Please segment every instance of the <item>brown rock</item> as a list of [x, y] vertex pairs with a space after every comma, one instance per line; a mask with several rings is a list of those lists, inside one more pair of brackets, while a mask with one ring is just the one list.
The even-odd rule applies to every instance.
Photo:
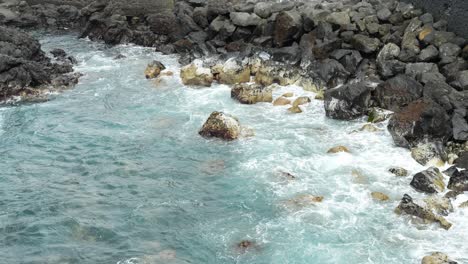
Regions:
[[372, 192], [371, 195], [374, 200], [383, 201], [387, 201], [391, 198], [385, 194], [380, 192]]
[[328, 150], [327, 153], [334, 153], [345, 152], [350, 153], [349, 149], [347, 147], [343, 146], [338, 146], [334, 147]]
[[273, 103], [274, 106], [282, 106], [286, 105], [291, 104], [291, 101], [282, 96], [282, 97], [277, 98]]

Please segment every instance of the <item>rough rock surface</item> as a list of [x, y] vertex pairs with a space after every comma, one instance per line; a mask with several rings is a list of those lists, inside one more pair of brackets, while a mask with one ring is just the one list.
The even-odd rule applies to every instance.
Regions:
[[327, 116], [335, 119], [348, 120], [354, 119], [359, 117], [366, 113], [370, 104], [371, 94], [371, 88], [364, 83], [356, 83], [354, 84], [350, 84], [335, 88], [327, 90], [324, 95], [325, 101], [325, 108]]
[[240, 102], [244, 104], [254, 104], [260, 102], [272, 102], [273, 100], [272, 90], [271, 87], [264, 87], [260, 85], [256, 84], [248, 84], [244, 83], [242, 84], [236, 84], [231, 90], [231, 97], [236, 99]]
[[239, 123], [238, 119], [231, 115], [220, 112], [213, 112], [207, 120], [199, 132], [200, 135], [207, 138], [214, 137], [230, 141], [236, 139], [240, 136], [241, 132], [241, 127]]
[[441, 172], [436, 168], [432, 167], [424, 171], [418, 173], [414, 175], [413, 179], [410, 184], [413, 188], [419, 191], [430, 194], [442, 192], [445, 190], [444, 178]]

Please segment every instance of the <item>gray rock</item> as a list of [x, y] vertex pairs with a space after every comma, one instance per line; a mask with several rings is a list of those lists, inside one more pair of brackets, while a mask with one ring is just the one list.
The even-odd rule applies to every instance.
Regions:
[[330, 14], [327, 18], [327, 22], [331, 23], [332, 24], [340, 26], [344, 26], [350, 24], [351, 22], [348, 12], [342, 11], [344, 12], [334, 12]]
[[422, 50], [421, 51], [418, 58], [419, 58], [419, 60], [424, 62], [428, 62], [436, 60], [439, 56], [439, 52], [437, 48], [435, 46], [431, 45], [429, 45], [429, 46]]
[[374, 92], [374, 99], [379, 107], [393, 111], [397, 111], [404, 107], [410, 103], [422, 97], [423, 93], [423, 86], [415, 80], [406, 75], [398, 75], [377, 86]]
[[365, 114], [367, 111], [370, 104], [371, 92], [371, 88], [364, 83], [354, 83], [331, 89], [325, 91], [324, 98], [325, 96], [325, 104], [324, 104], [327, 116], [334, 119], [349, 120], [357, 118]]
[[410, 184], [412, 187], [418, 191], [430, 194], [443, 192], [445, 189], [445, 185], [443, 175], [436, 167], [432, 167], [424, 171], [418, 173], [414, 175], [413, 179]]
[[433, 24], [434, 20], [434, 19], [431, 13], [426, 13], [424, 14], [419, 18], [423, 24]]
[[392, 12], [387, 8], [383, 8], [381, 9], [377, 12], [377, 16], [380, 21], [388, 21], [392, 14]]
[[275, 25], [274, 44], [279, 47], [285, 46], [288, 42], [292, 42], [293, 40], [298, 38], [300, 33], [302, 29], [302, 18], [299, 12], [295, 11], [284, 11], [277, 15]]
[[468, 70], [464, 70], [466, 71], [461, 71], [456, 74], [456, 84], [457, 88], [461, 89], [462, 90], [468, 90]]
[[450, 178], [447, 188], [454, 191], [460, 191], [464, 192], [468, 191], [468, 171], [466, 170], [462, 170], [464, 171], [455, 172]]
[[439, 70], [437, 65], [433, 63], [426, 63], [423, 62], [419, 63], [408, 63], [406, 66], [405, 74], [409, 76], [414, 79], [421, 80], [421, 74], [426, 73], [439, 73]]
[[381, 43], [379, 39], [375, 38], [371, 38], [367, 36], [360, 34], [356, 34], [358, 35], [353, 36], [351, 43], [355, 49], [356, 49], [364, 53], [371, 53], [376, 52], [379, 48]]
[[241, 12], [231, 12], [230, 14], [230, 18], [233, 24], [237, 26], [247, 27], [248, 26], [258, 26], [262, 21], [262, 20], [258, 15], [249, 13]]

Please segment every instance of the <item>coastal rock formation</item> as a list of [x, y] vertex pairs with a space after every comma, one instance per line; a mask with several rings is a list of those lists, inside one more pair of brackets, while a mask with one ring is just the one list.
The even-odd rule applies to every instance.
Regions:
[[439, 142], [432, 142], [430, 143], [420, 143], [416, 146], [411, 149], [411, 157], [419, 163], [424, 166], [430, 165], [434, 166], [441, 167], [445, 164], [445, 160], [447, 159], [443, 144]]
[[161, 72], [162, 71], [166, 69], [166, 67], [160, 62], [155, 60], [148, 64], [148, 65], [144, 72], [147, 79], [153, 79], [159, 76]]
[[230, 140], [234, 140], [238, 138], [241, 134], [241, 127], [239, 122], [237, 118], [231, 115], [220, 112], [213, 112], [204, 124], [199, 133], [201, 136], [209, 138], [214, 137], [230, 141]]
[[440, 252], [435, 252], [430, 255], [423, 258], [421, 264], [456, 264], [458, 263], [454, 261], [449, 259], [448, 255], [445, 254]]
[[181, 68], [180, 76], [184, 85], [199, 86], [203, 86], [210, 87], [214, 79], [214, 77], [210, 69], [206, 68], [203, 68], [202, 66], [195, 64], [197, 63], [192, 63]]
[[335, 119], [350, 120], [357, 118], [361, 116], [366, 113], [370, 104], [371, 94], [371, 88], [364, 83], [356, 83], [354, 84], [350, 84], [335, 88], [327, 90], [324, 95], [325, 101], [325, 105], [326, 115]]
[[273, 102], [272, 87], [264, 87], [260, 85], [256, 84], [248, 84], [244, 83], [242, 84], [236, 84], [231, 90], [231, 97], [237, 99], [240, 103], [247, 104], [254, 104], [260, 102]]
[[232, 84], [245, 83], [250, 81], [250, 68], [245, 65], [241, 62], [235, 59], [231, 59], [227, 61], [222, 65], [215, 66], [212, 70], [215, 75], [220, 83], [225, 84]]
[[441, 192], [445, 191], [445, 185], [443, 175], [436, 167], [432, 167], [424, 171], [418, 173], [414, 175], [413, 179], [410, 184], [414, 188], [419, 191], [430, 194]]
[[447, 188], [454, 191], [465, 192], [463, 191], [468, 191], [468, 172], [467, 170], [459, 171], [457, 168], [450, 177], [450, 179]]

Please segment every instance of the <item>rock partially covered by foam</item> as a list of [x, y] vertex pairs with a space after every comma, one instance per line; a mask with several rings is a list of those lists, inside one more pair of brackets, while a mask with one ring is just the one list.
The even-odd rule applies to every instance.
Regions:
[[202, 67], [201, 65], [198, 65], [194, 63], [188, 65], [181, 68], [181, 72], [180, 74], [182, 81], [184, 85], [204, 86], [209, 87], [212, 83], [214, 78], [212, 73], [210, 69]]
[[231, 90], [231, 97], [235, 99], [244, 104], [254, 104], [260, 102], [273, 102], [272, 87], [265, 87], [261, 85], [255, 84], [248, 84], [244, 83], [242, 84], [236, 84]]
[[199, 132], [201, 136], [208, 138], [214, 137], [226, 140], [234, 140], [240, 137], [241, 131], [241, 127], [239, 122], [237, 118], [231, 115], [221, 112], [213, 112], [207, 120]]
[[159, 61], [158, 61], [155, 60], [148, 64], [148, 65], [146, 69], [145, 70], [145, 76], [148, 80], [149, 79], [157, 78], [164, 69], [166, 69], [166, 67]]
[[454, 261], [449, 259], [448, 255], [445, 254], [440, 252], [435, 252], [430, 255], [423, 258], [421, 264], [456, 264], [458, 263]]

